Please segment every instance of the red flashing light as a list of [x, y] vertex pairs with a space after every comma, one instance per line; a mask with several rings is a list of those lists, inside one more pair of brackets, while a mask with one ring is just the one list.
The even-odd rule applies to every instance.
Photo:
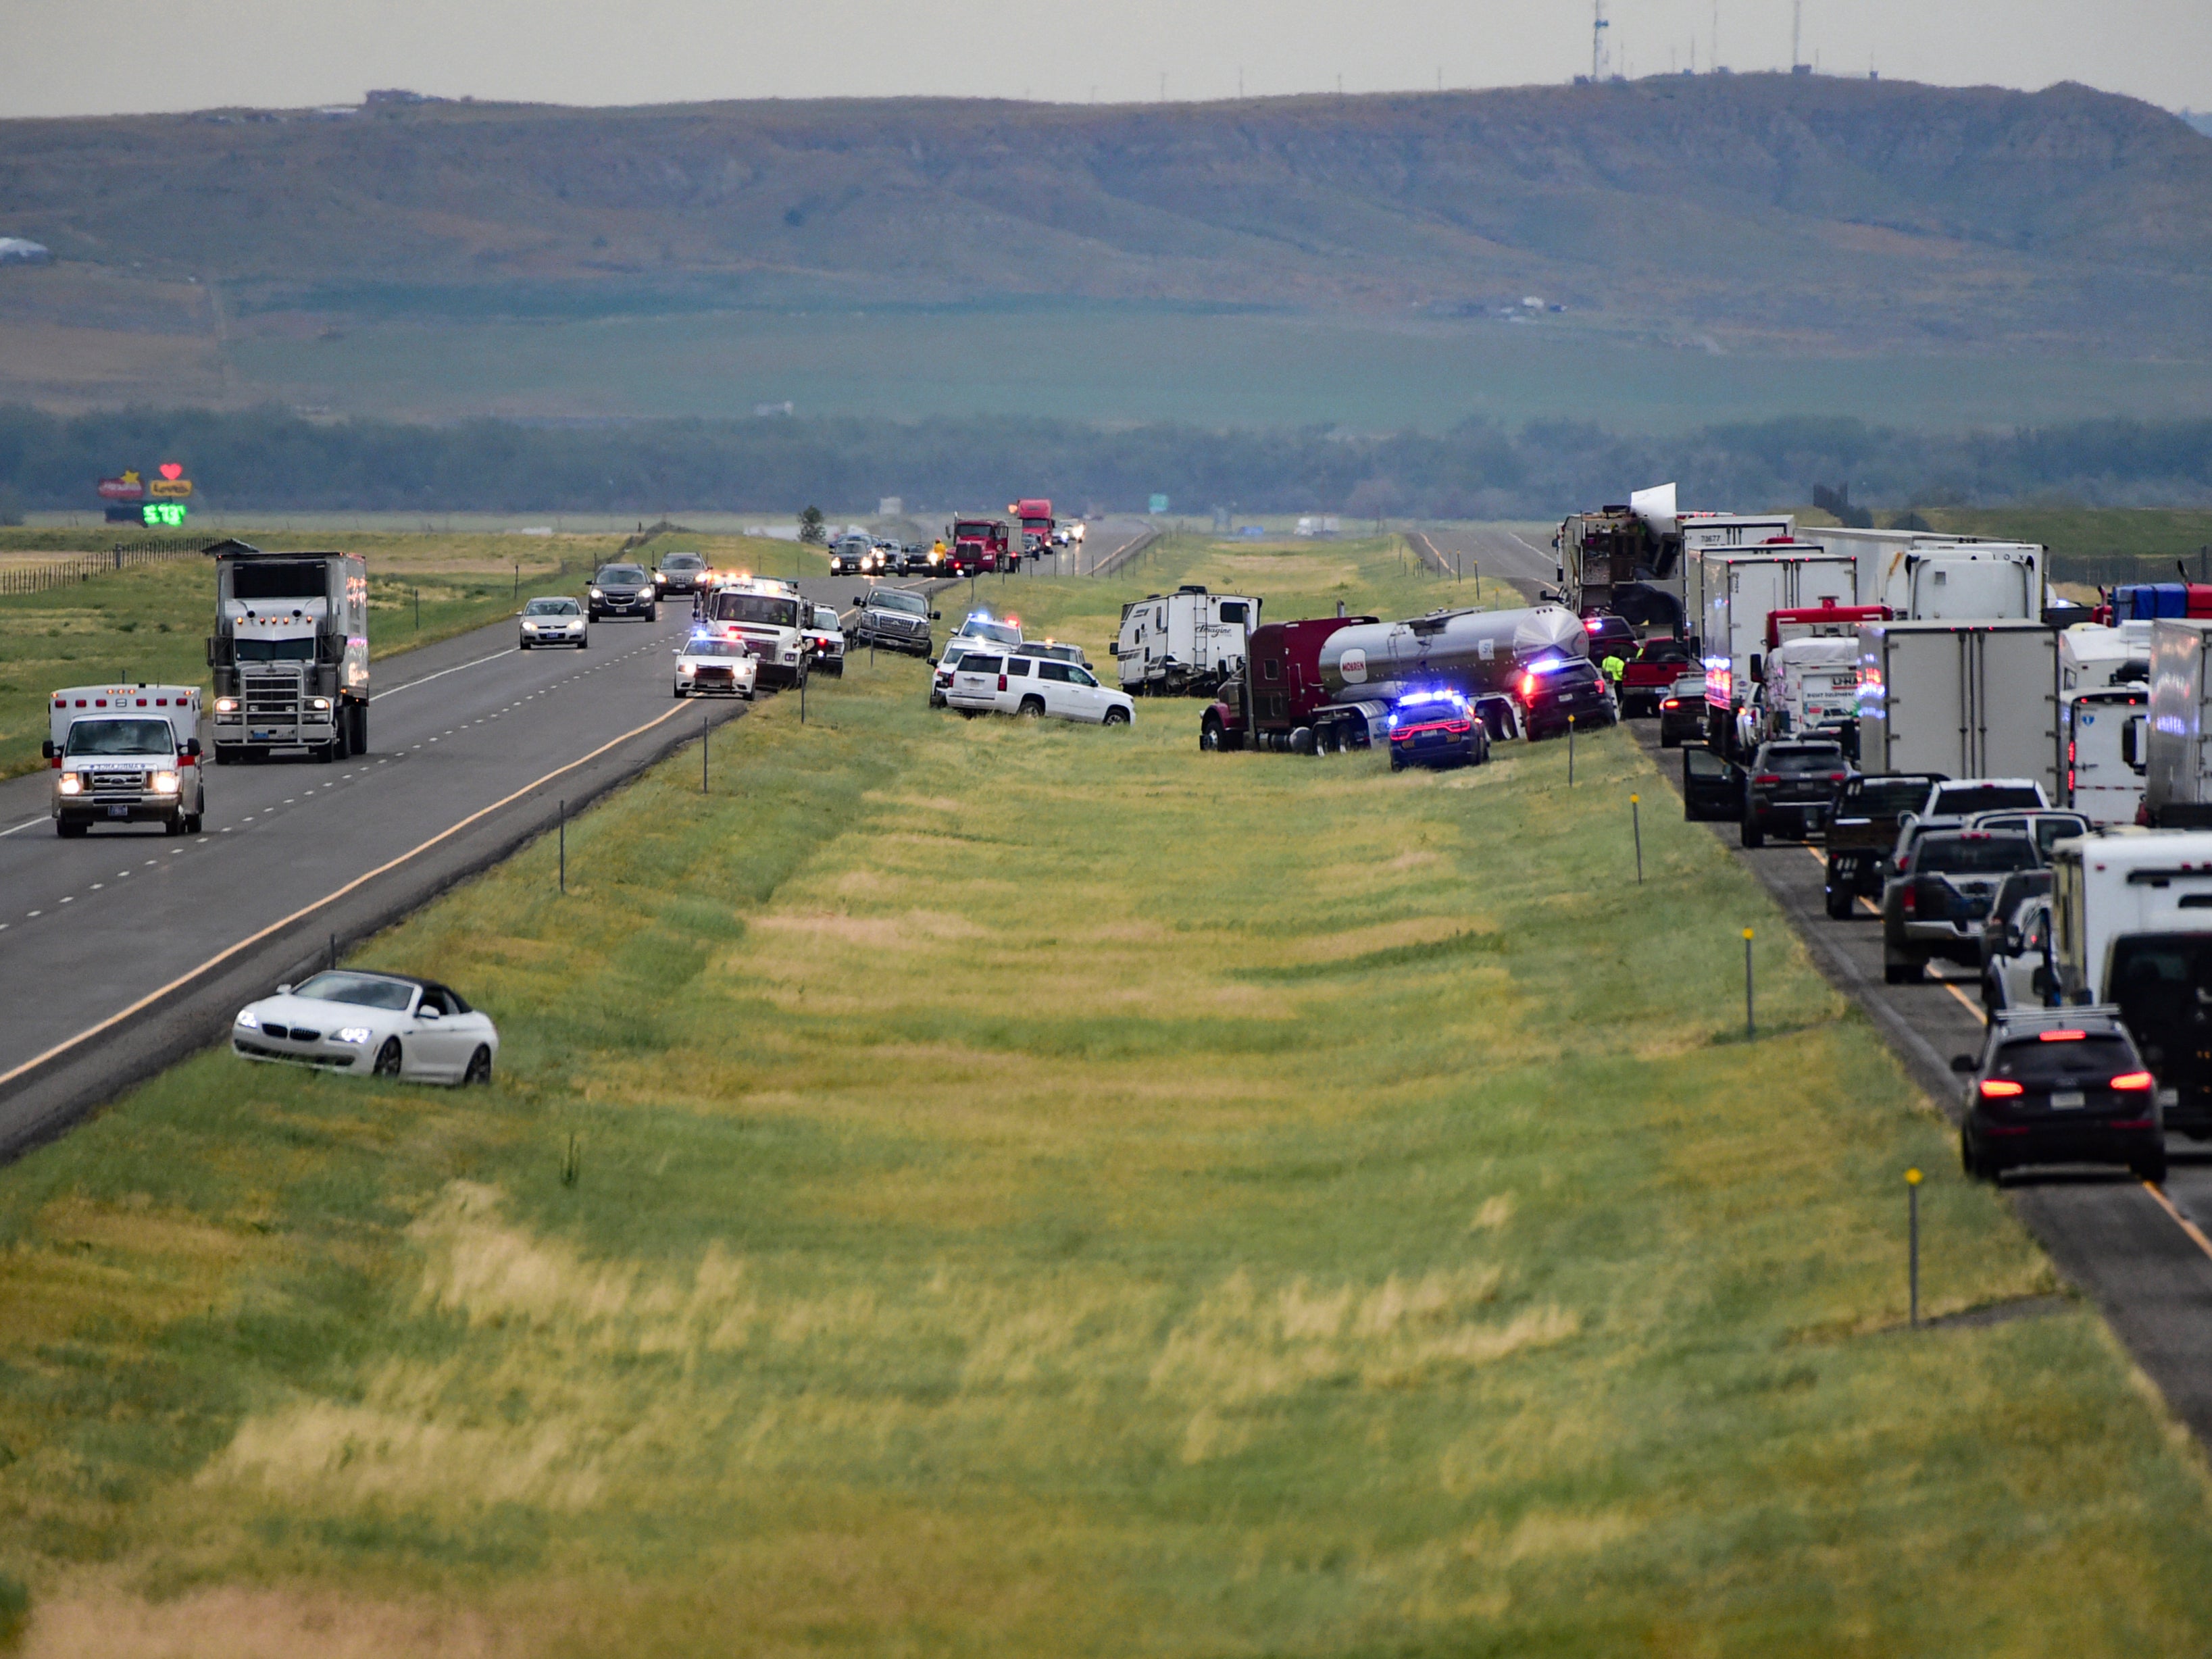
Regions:
[[1978, 1085], [1980, 1093], [1984, 1098], [2003, 1098], [2019, 1097], [2024, 1093], [2024, 1086], [2019, 1083], [2003, 1079], [1989, 1079], [1982, 1080]]
[[2110, 1087], [2116, 1091], [2136, 1091], [2150, 1090], [2154, 1084], [2153, 1075], [2145, 1070], [2115, 1076], [2110, 1080]]
[[1536, 693], [1537, 686], [1536, 678], [1533, 672], [1523, 675], [1521, 684], [1522, 692], [1524, 698], [1533, 698]]
[[2085, 1040], [2087, 1034], [2083, 1030], [2067, 1029], [2044, 1031], [2038, 1036], [2040, 1042], [2076, 1042]]
[[1755, 775], [1753, 781], [1754, 784], [1765, 786], [1778, 785], [1783, 781], [1779, 774], [1770, 774]]

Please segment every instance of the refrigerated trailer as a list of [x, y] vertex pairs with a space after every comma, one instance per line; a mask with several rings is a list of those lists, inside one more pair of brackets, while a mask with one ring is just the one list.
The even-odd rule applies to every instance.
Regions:
[[2149, 718], [2145, 753], [2130, 757], [2146, 761], [2144, 814], [2148, 823], [2166, 828], [2212, 829], [2212, 756], [2207, 756], [2207, 743], [2212, 739], [2212, 720], [2208, 720], [2207, 703], [2212, 697], [2212, 621], [2159, 618], [2150, 627]]
[[1769, 617], [1778, 611], [1854, 606], [1856, 603], [1856, 563], [1849, 555], [1832, 553], [1818, 543], [1792, 543], [1706, 550], [1698, 556], [1696, 588], [1701, 598], [1699, 635], [1706, 689], [1708, 743], [1715, 750], [1736, 758], [1737, 714], [1747, 705], [1765, 655]]
[[1930, 772], [1953, 778], [1998, 777], [2033, 779], [2042, 784], [2047, 799], [2059, 799], [2063, 764], [2061, 685], [2057, 629], [2037, 621], [1897, 621], [1864, 624], [1859, 629], [1858, 710], [1861, 769], [1867, 774]]

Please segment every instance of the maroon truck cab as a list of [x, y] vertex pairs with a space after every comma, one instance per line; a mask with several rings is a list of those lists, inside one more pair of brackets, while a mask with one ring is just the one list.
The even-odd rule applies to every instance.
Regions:
[[1245, 671], [1223, 684], [1220, 697], [1206, 710], [1201, 721], [1200, 748], [1210, 750], [1254, 748], [1287, 748], [1292, 732], [1310, 724], [1315, 713], [1333, 700], [1319, 671], [1320, 653], [1325, 641], [1341, 628], [1376, 622], [1376, 617], [1310, 618], [1262, 625], [1253, 632], [1249, 641]]
[[951, 574], [964, 578], [990, 572], [1013, 569], [1018, 557], [1010, 551], [1009, 527], [1005, 521], [995, 518], [976, 517], [955, 520], [949, 563]]

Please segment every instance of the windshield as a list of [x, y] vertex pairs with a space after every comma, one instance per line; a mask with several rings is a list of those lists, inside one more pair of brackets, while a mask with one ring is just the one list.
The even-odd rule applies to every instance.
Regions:
[[623, 565], [605, 567], [600, 571], [596, 580], [601, 585], [643, 585], [647, 580], [646, 574], [641, 567]]
[[556, 616], [573, 617], [580, 614], [580, 608], [576, 601], [571, 599], [542, 598], [532, 600], [526, 607], [524, 615], [538, 617]]
[[1004, 623], [972, 618], [963, 624], [961, 632], [964, 635], [1004, 645], [1018, 645], [1023, 641], [1019, 628]]
[[1840, 810], [1844, 815], [1873, 817], [1896, 817], [1909, 811], [1917, 811], [1927, 796], [1931, 783], [1925, 778], [1875, 777], [1856, 778], [1845, 785]]
[[313, 661], [315, 653], [315, 641], [311, 636], [289, 640], [241, 639], [235, 642], [235, 659], [245, 662], [266, 661]]
[[660, 561], [660, 568], [666, 570], [694, 570], [703, 568], [703, 560], [697, 554], [677, 553], [671, 555]]
[[814, 612], [814, 626], [820, 630], [841, 631], [841, 623], [837, 613], [834, 609], [824, 606], [817, 606]]
[[1970, 837], [1956, 836], [1931, 836], [1923, 841], [1914, 860], [1916, 870], [1921, 874], [1990, 874], [2032, 867], [2039, 861], [2033, 842], [2023, 836], [2003, 835]]
[[725, 591], [717, 592], [710, 601], [709, 616], [719, 621], [745, 623], [794, 629], [800, 625], [799, 604], [796, 599], [752, 593]]
[[683, 653], [690, 658], [737, 658], [750, 655], [750, 649], [743, 641], [710, 639], [696, 639], [687, 644]]
[[161, 720], [78, 720], [70, 727], [66, 740], [66, 753], [72, 756], [173, 755], [175, 739], [169, 726]]
[[409, 1008], [416, 988], [407, 981], [355, 973], [325, 971], [294, 988], [292, 994], [307, 999], [402, 1012]]
[[988, 539], [997, 526], [988, 521], [962, 521], [956, 524], [955, 535], [957, 539]]
[[872, 607], [896, 611], [912, 615], [921, 616], [926, 614], [927, 605], [919, 596], [900, 590], [884, 589], [870, 596], [869, 604]]
[[1966, 786], [1939, 787], [1924, 817], [1965, 817], [1988, 811], [2012, 808], [2041, 808], [2046, 805], [2033, 786]]
[[2102, 1084], [2112, 1077], [2139, 1069], [2139, 1062], [2131, 1044], [2119, 1034], [2098, 1033], [2049, 1041], [2039, 1037], [2004, 1043], [1997, 1051], [1988, 1075], [2034, 1085]]
[[1769, 748], [1754, 762], [1759, 768], [1785, 774], [1840, 771], [1844, 767], [1840, 748], [1826, 745], [1790, 748]]

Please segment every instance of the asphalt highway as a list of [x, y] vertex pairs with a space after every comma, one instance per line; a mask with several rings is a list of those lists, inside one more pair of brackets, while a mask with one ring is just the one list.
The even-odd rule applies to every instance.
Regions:
[[[209, 769], [204, 834], [173, 839], [154, 826], [103, 827], [70, 842], [52, 834], [44, 772], [0, 783], [0, 1156], [54, 1133], [131, 1083], [221, 1036], [237, 1006], [358, 939], [501, 858], [580, 805], [743, 710], [741, 702], [672, 698], [672, 652], [690, 627], [689, 605], [672, 600], [658, 622], [595, 623], [589, 650], [518, 650], [513, 620], [375, 664], [367, 756], [331, 764], [292, 760]], [[850, 577], [802, 582], [807, 598], [845, 610], [857, 588]], [[809, 695], [836, 695], [831, 680]]]
[[1418, 551], [1426, 543], [1422, 556], [1442, 574], [1453, 575], [1470, 585], [1479, 577], [1486, 591], [1492, 579], [1507, 580], [1528, 602], [1534, 603], [1539, 588], [1552, 586], [1556, 578], [1556, 560], [1551, 550], [1506, 528], [1494, 526], [1473, 526], [1422, 532], [1410, 536]]
[[[2162, 1190], [2117, 1170], [2021, 1171], [2006, 1176], [2004, 1186], [2021, 1218], [2046, 1249], [2062, 1274], [2089, 1297], [2198, 1440], [2212, 1446], [2212, 1145], [2169, 1136], [2170, 1174]], [[1940, 963], [1922, 985], [1893, 987], [1883, 983], [1880, 917], [1865, 900], [1850, 921], [1830, 921], [1823, 907], [1824, 866], [1817, 848], [1772, 842], [1760, 850], [1741, 849], [1734, 824], [1709, 825], [1748, 866], [1785, 911], [1823, 975], [1863, 1007], [1914, 1078], [1955, 1122], [1964, 1105], [1960, 1079], [1948, 1069], [1950, 1056], [1978, 1049], [1984, 1025], [1975, 975]], [[1632, 727], [1665, 769], [1679, 767], [1674, 752], [1656, 750], [1656, 722], [1638, 721]], [[1940, 1294], [1941, 1262], [1923, 1262], [1923, 1287]], [[1954, 1164], [1939, 1178], [1960, 1179]]]

